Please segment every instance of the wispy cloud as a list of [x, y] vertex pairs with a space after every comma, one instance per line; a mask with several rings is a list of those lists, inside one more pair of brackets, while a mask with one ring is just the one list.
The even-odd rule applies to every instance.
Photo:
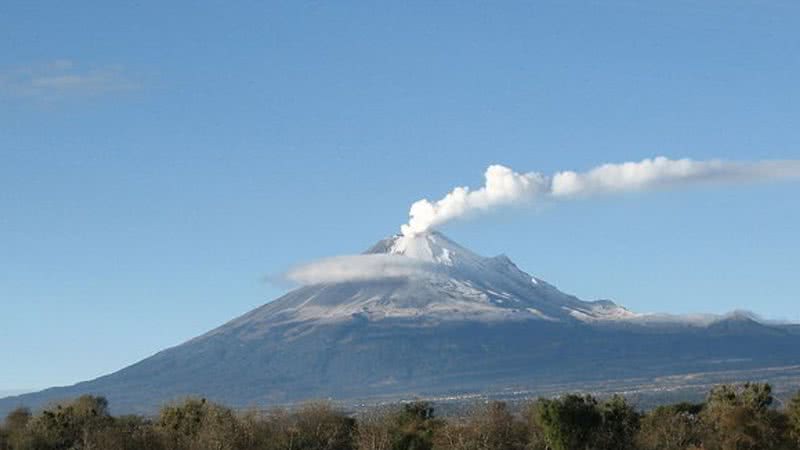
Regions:
[[290, 270], [280, 278], [298, 284], [336, 283], [341, 282], [374, 280], [421, 276], [431, 273], [440, 269], [429, 263], [415, 259], [397, 255], [369, 254], [367, 255], [351, 255], [339, 256], [320, 260], [298, 266]]
[[51, 101], [74, 97], [94, 97], [137, 88], [139, 86], [125, 72], [122, 66], [115, 65], [95, 66], [85, 66], [79, 65], [70, 60], [56, 60], [45, 63], [0, 68], [0, 96], [24, 98], [42, 101]]

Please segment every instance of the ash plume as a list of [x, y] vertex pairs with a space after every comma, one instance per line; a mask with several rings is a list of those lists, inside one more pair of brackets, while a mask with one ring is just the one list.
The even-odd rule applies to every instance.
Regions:
[[792, 178], [800, 178], [800, 160], [775, 160], [751, 162], [738, 162], [719, 160], [697, 161], [689, 159], [672, 160], [663, 156], [640, 161], [601, 165], [584, 172], [562, 171], [549, 176], [536, 172], [520, 173], [501, 165], [490, 165], [485, 172], [485, 184], [474, 191], [468, 187], [457, 187], [436, 202], [424, 198], [412, 204], [409, 213], [409, 222], [401, 226], [402, 235], [409, 236], [419, 234], [448, 222], [477, 213], [490, 211], [501, 206], [527, 205], [546, 200], [560, 200], [618, 193], [685, 187], [708, 184], [734, 184]]

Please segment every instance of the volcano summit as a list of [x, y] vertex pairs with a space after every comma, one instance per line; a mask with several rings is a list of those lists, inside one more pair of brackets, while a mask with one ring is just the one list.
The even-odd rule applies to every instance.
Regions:
[[[411, 319], [430, 324], [448, 321], [540, 320], [569, 323], [579, 320], [596, 320], [636, 316], [623, 308], [606, 301], [585, 302], [563, 293], [551, 285], [524, 272], [504, 255], [491, 258], [484, 258], [457, 244], [437, 231], [410, 236], [394, 236], [379, 242], [362, 255], [329, 260], [301, 271], [320, 272], [321, 280], [330, 281], [324, 274], [336, 272], [336, 282], [317, 283], [299, 289], [268, 305], [262, 317], [297, 322], [324, 322], [360, 318], [372, 321], [388, 319]], [[250, 314], [241, 319], [251, 320]]]
[[755, 369], [800, 364], [800, 335], [793, 326], [764, 324], [742, 314], [720, 317], [685, 318], [634, 313], [608, 300], [582, 301], [521, 270], [506, 256], [482, 257], [459, 245], [436, 231], [385, 238], [360, 255], [330, 259], [293, 270], [290, 276], [308, 283], [203, 335], [106, 376], [91, 381], [0, 400], [0, 413], [22, 404], [33, 407], [86, 393], [106, 396], [117, 412], [151, 412], [167, 401], [194, 394], [239, 407], [287, 403], [316, 398], [361, 400], [443, 395], [524, 386], [529, 389], [545, 383], [586, 383], [633, 377], [646, 378], [706, 371]]

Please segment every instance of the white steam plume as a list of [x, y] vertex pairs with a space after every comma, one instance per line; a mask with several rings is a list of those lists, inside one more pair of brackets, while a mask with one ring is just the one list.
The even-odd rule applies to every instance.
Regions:
[[477, 190], [471, 190], [467, 187], [457, 187], [440, 200], [432, 202], [424, 198], [412, 204], [409, 213], [409, 222], [401, 227], [403, 235], [409, 236], [421, 233], [450, 221], [476, 212], [487, 211], [499, 206], [530, 203], [542, 199], [563, 199], [621, 192], [641, 191], [713, 183], [737, 183], [789, 178], [800, 178], [800, 160], [745, 162], [734, 162], [718, 160], [696, 161], [689, 159], [672, 160], [665, 157], [658, 157], [637, 162], [628, 162], [617, 164], [605, 164], [584, 172], [564, 171], [548, 176], [536, 172], [518, 173], [503, 165], [490, 165], [485, 172], [485, 185]]

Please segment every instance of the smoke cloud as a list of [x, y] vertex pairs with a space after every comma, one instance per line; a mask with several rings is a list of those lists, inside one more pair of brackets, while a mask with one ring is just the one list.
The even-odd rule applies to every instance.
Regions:
[[412, 236], [443, 224], [475, 213], [484, 212], [503, 206], [531, 204], [541, 200], [561, 200], [598, 195], [683, 187], [706, 184], [742, 183], [791, 178], [800, 178], [800, 160], [783, 160], [751, 162], [735, 162], [719, 160], [699, 161], [688, 159], [671, 160], [663, 156], [640, 161], [601, 165], [585, 172], [564, 171], [548, 176], [536, 172], [518, 173], [503, 165], [491, 165], [485, 170], [485, 185], [473, 191], [468, 187], [457, 187], [439, 200], [432, 202], [425, 198], [412, 204], [409, 213], [409, 222], [401, 226], [402, 235]]

